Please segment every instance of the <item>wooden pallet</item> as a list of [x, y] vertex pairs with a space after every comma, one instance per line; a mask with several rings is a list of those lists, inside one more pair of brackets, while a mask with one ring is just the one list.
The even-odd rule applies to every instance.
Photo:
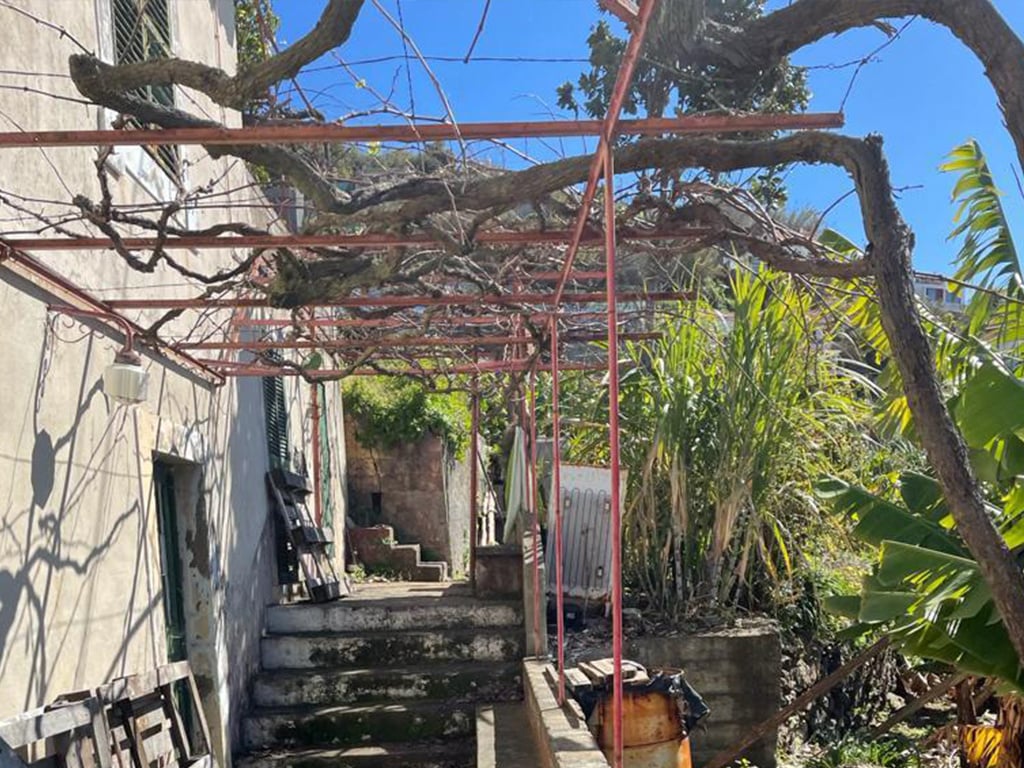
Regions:
[[187, 662], [176, 662], [146, 673], [120, 678], [94, 691], [84, 691], [62, 697], [46, 707], [0, 721], [0, 768], [216, 768], [211, 751], [209, 733], [195, 681]]
[[341, 585], [327, 548], [333, 541], [315, 521], [307, 506], [307, 499], [311, 491], [306, 476], [278, 469], [267, 473], [267, 486], [276, 512], [283, 523], [286, 534], [298, 558], [310, 599], [314, 602], [326, 602], [341, 597]]

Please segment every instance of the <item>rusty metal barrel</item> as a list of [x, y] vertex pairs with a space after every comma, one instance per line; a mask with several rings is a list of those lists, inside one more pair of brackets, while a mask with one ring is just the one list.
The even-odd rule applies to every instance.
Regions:
[[[625, 682], [623, 696], [623, 768], [691, 768], [689, 742], [680, 719], [677, 704], [674, 697], [665, 692], [639, 690]], [[611, 697], [607, 697], [598, 704], [598, 716], [600, 727], [597, 735], [599, 745], [611, 764], [614, 743], [612, 710], [613, 704]]]
[[[697, 692], [687, 683], [681, 670], [673, 669], [648, 670], [635, 662], [623, 661], [623, 768], [692, 768], [688, 735], [699, 720], [708, 714], [709, 710]], [[611, 763], [614, 747], [614, 727], [612, 685], [613, 667], [610, 658], [591, 662], [584, 662], [568, 676], [578, 682], [571, 687], [603, 752]]]

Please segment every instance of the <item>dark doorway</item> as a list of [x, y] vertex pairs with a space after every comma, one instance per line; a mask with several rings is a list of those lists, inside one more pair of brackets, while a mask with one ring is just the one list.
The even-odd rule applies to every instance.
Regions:
[[[154, 459], [153, 472], [159, 539], [161, 571], [168, 662], [186, 661], [188, 657], [185, 605], [185, 577], [181, 552], [180, 519], [176, 481], [175, 465], [158, 459]], [[184, 680], [175, 684], [174, 695], [186, 729], [194, 739], [195, 727], [190, 696], [184, 686]]]
[[187, 651], [184, 588], [184, 576], [180, 549], [179, 512], [176, 499], [174, 466], [159, 460], [154, 460], [154, 479], [160, 548], [161, 568], [168, 662], [187, 660]]

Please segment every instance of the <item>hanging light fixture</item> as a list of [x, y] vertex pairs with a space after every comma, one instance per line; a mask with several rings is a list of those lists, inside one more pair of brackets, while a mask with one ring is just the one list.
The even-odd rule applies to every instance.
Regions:
[[140, 355], [131, 348], [131, 336], [125, 346], [115, 354], [114, 362], [103, 371], [103, 388], [105, 393], [116, 401], [123, 404], [132, 405], [143, 402], [147, 399], [149, 373], [142, 367]]
[[113, 363], [105, 368], [102, 377], [104, 393], [120, 404], [135, 405], [147, 400], [149, 375], [142, 365], [142, 358], [134, 349], [134, 329], [130, 323], [120, 316], [105, 312], [68, 306], [50, 305], [49, 310], [56, 312], [77, 317], [93, 317], [118, 324], [123, 330], [125, 337], [125, 344], [115, 355]]

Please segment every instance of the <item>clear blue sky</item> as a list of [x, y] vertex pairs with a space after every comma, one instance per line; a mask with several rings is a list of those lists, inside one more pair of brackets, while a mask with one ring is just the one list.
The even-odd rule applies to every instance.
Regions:
[[[847, 134], [862, 135], [876, 131], [884, 136], [895, 186], [907, 188], [899, 194], [902, 211], [917, 234], [916, 267], [932, 271], [947, 271], [956, 249], [945, 238], [951, 228], [950, 178], [936, 171], [946, 153], [970, 137], [979, 140], [1005, 193], [1004, 202], [1014, 223], [1024, 221], [1024, 207], [1011, 170], [1017, 158], [1005, 129], [992, 91], [976, 58], [945, 30], [918, 19], [858, 75], [845, 106]], [[555, 106], [555, 88], [566, 80], [575, 80], [586, 64], [572, 61], [553, 63], [430, 62], [458, 121], [537, 119], [561, 116]], [[474, 57], [586, 58], [586, 34], [600, 16], [595, 0], [494, 0]], [[480, 19], [485, 0], [400, 0], [406, 30], [425, 56], [465, 56]], [[378, 102], [344, 70], [332, 67], [305, 75], [302, 81], [317, 105], [331, 119]], [[403, 54], [401, 36], [368, 0], [349, 41], [338, 53], [348, 62]], [[881, 32], [873, 29], [856, 31], [822, 41], [796, 55], [797, 64], [830, 65], [862, 58], [886, 40]], [[792, 207], [825, 208], [851, 188], [842, 173], [820, 169], [794, 170], [789, 183]], [[410, 104], [410, 89], [403, 60], [350, 65], [356, 76], [406, 110]], [[813, 111], [838, 110], [854, 69], [812, 69]], [[278, 38], [286, 44], [308, 30], [325, 4], [319, 0], [277, 0], [276, 8], [283, 21]], [[423, 67], [414, 60], [410, 68], [416, 113], [442, 117], [445, 109]], [[859, 240], [863, 238], [856, 201], [851, 198], [829, 214], [828, 224]], [[552, 144], [535, 140], [514, 145], [540, 160], [585, 150], [585, 144], [575, 140]], [[1017, 31], [1024, 33], [1024, 3], [996, 0], [997, 5]], [[509, 152], [486, 150], [492, 159], [519, 168], [522, 163]], [[380, 0], [384, 8], [398, 20], [399, 0]], [[786, 0], [769, 0], [769, 8], [784, 5]], [[1024, 227], [1018, 227], [1018, 239], [1024, 236]], [[320, 64], [336, 65], [331, 57]]]

